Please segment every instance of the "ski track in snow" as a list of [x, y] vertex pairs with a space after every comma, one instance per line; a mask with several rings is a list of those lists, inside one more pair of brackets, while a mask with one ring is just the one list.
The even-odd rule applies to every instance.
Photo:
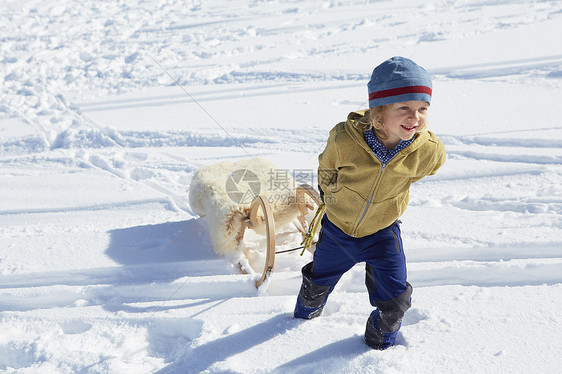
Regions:
[[[409, 9], [395, 1], [248, 1], [243, 5], [225, 1], [167, 1], [115, 2], [33, 0], [25, 3], [5, 2], [0, 6], [0, 194], [0, 373], [136, 373], [141, 372], [186, 373], [461, 372], [555, 373], [561, 363], [559, 346], [562, 269], [562, 127], [555, 112], [562, 74], [562, 49], [548, 42], [562, 20], [561, 1], [414, 1]], [[285, 171], [314, 170], [330, 128], [349, 111], [364, 107], [365, 84], [373, 63], [397, 51], [422, 61], [443, 93], [435, 98], [435, 131], [446, 145], [448, 161], [437, 175], [412, 185], [410, 207], [402, 219], [410, 282], [415, 285], [414, 306], [405, 316], [397, 347], [383, 353], [370, 351], [360, 340], [370, 308], [365, 292], [363, 267], [359, 264], [344, 276], [331, 296], [322, 318], [304, 323], [290, 318], [300, 283], [300, 268], [311, 259], [311, 255], [279, 254], [270, 284], [257, 292], [254, 285], [257, 274], [240, 275], [233, 259], [214, 256], [204, 220], [193, 214], [186, 197], [192, 175], [200, 166], [252, 156], [267, 156]], [[259, 271], [266, 240], [249, 232], [246, 239], [252, 265]], [[464, 105], [499, 101], [486, 123]], [[279, 250], [298, 246], [299, 237], [289, 230], [278, 237]], [[525, 92], [547, 92], [523, 108]], [[525, 339], [539, 339], [535, 347]], [[519, 52], [520, 43], [531, 49]]]

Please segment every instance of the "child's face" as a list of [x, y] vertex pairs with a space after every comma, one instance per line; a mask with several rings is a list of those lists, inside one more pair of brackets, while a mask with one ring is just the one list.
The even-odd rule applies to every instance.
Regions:
[[391, 149], [395, 147], [400, 140], [410, 140], [414, 135], [418, 131], [426, 124], [429, 105], [426, 101], [408, 101], [406, 102], [396, 103], [387, 111], [383, 115], [383, 122], [387, 129], [389, 137], [383, 143], [387, 148]]

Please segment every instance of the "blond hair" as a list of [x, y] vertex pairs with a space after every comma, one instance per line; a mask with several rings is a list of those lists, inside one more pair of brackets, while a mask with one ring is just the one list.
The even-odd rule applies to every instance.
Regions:
[[383, 116], [394, 104], [388, 104], [386, 105], [378, 106], [374, 107], [369, 110], [368, 116], [364, 116], [361, 120], [354, 123], [355, 127], [362, 130], [367, 131], [374, 129], [375, 132], [378, 138], [384, 140], [388, 138], [388, 132], [383, 122]]
[[[392, 108], [394, 104], [385, 104], [387, 105], [375, 106], [369, 110], [368, 116], [364, 116], [361, 120], [354, 123], [355, 127], [362, 130], [367, 131], [374, 129], [376, 136], [381, 140], [385, 140], [389, 137], [387, 128], [384, 123], [383, 118], [384, 114]], [[427, 123], [425, 123], [415, 132], [420, 132], [425, 130]]]

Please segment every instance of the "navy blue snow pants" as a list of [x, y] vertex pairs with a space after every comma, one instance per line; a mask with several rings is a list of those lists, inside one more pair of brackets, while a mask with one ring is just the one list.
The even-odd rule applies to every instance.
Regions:
[[405, 312], [410, 306], [411, 286], [406, 280], [407, 274], [400, 230], [398, 221], [386, 228], [366, 237], [356, 238], [347, 235], [324, 216], [321, 229], [312, 262], [302, 267], [303, 281], [295, 309], [294, 317], [310, 319], [320, 315], [330, 293], [343, 274], [359, 262], [366, 262], [366, 276], [365, 280], [371, 305], [377, 308], [375, 317], [384, 316], [384, 318], [378, 318], [376, 329], [385, 333], [394, 333], [399, 329], [401, 320]]

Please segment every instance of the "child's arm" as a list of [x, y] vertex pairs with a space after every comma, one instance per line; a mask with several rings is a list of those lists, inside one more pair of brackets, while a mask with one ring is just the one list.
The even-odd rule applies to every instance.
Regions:
[[319, 156], [318, 181], [319, 188], [322, 192], [335, 190], [337, 183], [337, 175], [338, 151], [335, 142], [336, 133], [331, 132], [324, 150]]
[[426, 176], [430, 175], [434, 175], [438, 170], [444, 163], [446, 159], [446, 153], [444, 145], [434, 134], [431, 134], [432, 141], [435, 145], [435, 149], [433, 151], [433, 156], [430, 161], [428, 167], [419, 175], [411, 179], [412, 184], [413, 183], [420, 180]]
[[439, 146], [438, 148], [435, 166], [433, 168], [429, 174], [430, 175], [435, 175], [438, 170], [444, 163], [446, 159], [446, 153], [444, 145], [439, 139], [438, 141]]

